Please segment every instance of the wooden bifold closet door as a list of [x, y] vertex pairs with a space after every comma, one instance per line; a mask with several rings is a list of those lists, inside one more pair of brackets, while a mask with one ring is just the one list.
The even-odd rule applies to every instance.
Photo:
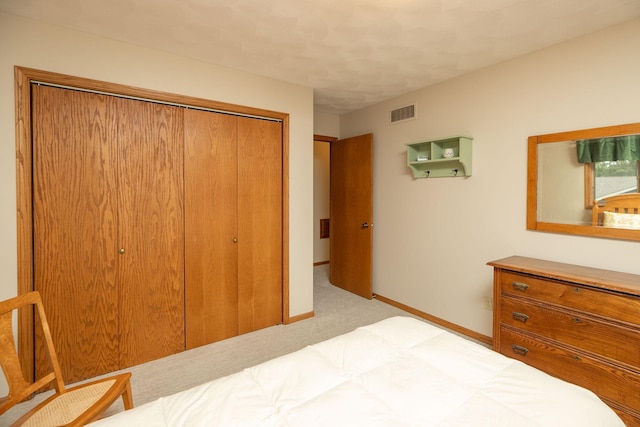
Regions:
[[185, 115], [186, 142], [185, 153], [185, 198], [186, 282], [186, 347], [191, 348], [277, 324], [282, 320], [282, 126], [280, 122], [193, 110], [186, 110]]
[[183, 142], [184, 138], [182, 108], [148, 102], [119, 99], [118, 136], [120, 154], [118, 180], [119, 209], [118, 213], [120, 337], [120, 367], [128, 367], [176, 353], [184, 350], [184, 225]]
[[[34, 289], [41, 292], [66, 382], [73, 382], [175, 353], [184, 349], [184, 290], [182, 146], [183, 128], [181, 108], [66, 89], [33, 85], [32, 90], [34, 253]], [[36, 338], [36, 376], [39, 371], [44, 349]]]

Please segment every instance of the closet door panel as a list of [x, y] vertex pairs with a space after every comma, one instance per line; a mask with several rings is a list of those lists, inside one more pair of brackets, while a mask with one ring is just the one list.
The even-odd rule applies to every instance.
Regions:
[[176, 353], [184, 350], [184, 262], [183, 199], [183, 111], [177, 107], [119, 98], [118, 135], [119, 157], [118, 190], [119, 198], [118, 245], [114, 250], [118, 251], [120, 299], [120, 364], [123, 368]]
[[237, 246], [237, 223], [238, 207], [237, 184], [237, 116], [194, 110], [185, 110], [185, 192], [186, 326], [186, 347], [191, 348], [238, 335]]
[[238, 271], [238, 291], [239, 333], [243, 333], [282, 323], [282, 125], [278, 122], [242, 117], [238, 117], [238, 260], [240, 267]]
[[[41, 293], [64, 378], [69, 383], [118, 369], [118, 308], [116, 237], [116, 192], [115, 183], [117, 154], [113, 143], [116, 137], [114, 102], [111, 97], [65, 89], [33, 85], [32, 90], [33, 206], [34, 289]], [[36, 330], [36, 376], [40, 377], [48, 369], [41, 340]]]

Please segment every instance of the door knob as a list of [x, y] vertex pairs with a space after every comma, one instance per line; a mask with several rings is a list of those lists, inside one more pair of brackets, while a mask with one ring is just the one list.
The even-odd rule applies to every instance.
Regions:
[[125, 249], [123, 248], [122, 247], [119, 251], [120, 254], [124, 254], [125, 253]]
[[366, 222], [362, 224], [361, 227], [363, 229], [369, 228], [369, 224]]
[[238, 241], [238, 239], [234, 237], [233, 239], [233, 243], [237, 243]]

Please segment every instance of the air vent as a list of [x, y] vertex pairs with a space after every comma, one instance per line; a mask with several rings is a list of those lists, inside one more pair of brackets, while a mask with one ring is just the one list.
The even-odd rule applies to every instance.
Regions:
[[416, 115], [416, 104], [412, 104], [406, 106], [395, 109], [391, 111], [391, 123], [397, 123], [403, 121], [414, 119]]

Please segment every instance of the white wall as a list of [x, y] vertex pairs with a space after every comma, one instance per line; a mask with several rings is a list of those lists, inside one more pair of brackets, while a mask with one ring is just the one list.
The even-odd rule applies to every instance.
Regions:
[[313, 259], [314, 263], [317, 263], [329, 261], [330, 249], [329, 244], [331, 239], [327, 238], [320, 239], [320, 219], [330, 218], [330, 142], [314, 141], [314, 185], [313, 189], [314, 201], [314, 215], [313, 236], [314, 242]]
[[[526, 198], [527, 136], [640, 121], [640, 54], [640, 19], [624, 24], [430, 87], [341, 117], [340, 138], [374, 132], [374, 292], [483, 334], [491, 335], [491, 312], [483, 309], [483, 297], [492, 295], [492, 270], [485, 262], [515, 254], [640, 274], [640, 243], [526, 231]], [[473, 136], [473, 176], [468, 178], [413, 179], [406, 165], [406, 143], [457, 135]], [[388, 124], [389, 110], [414, 101], [418, 103], [418, 120], [392, 125]]]
[[340, 118], [338, 115], [319, 111], [314, 111], [314, 134], [319, 135], [333, 137], [339, 137], [340, 127]]
[[0, 91], [0, 162], [0, 236], [0, 270], [3, 276], [0, 285], [0, 300], [17, 294], [15, 133], [14, 128], [14, 65], [22, 66], [82, 77], [247, 106], [290, 113], [289, 202], [289, 229], [290, 233], [289, 254], [290, 316], [306, 313], [313, 311], [312, 231], [310, 224], [313, 214], [313, 203], [311, 191], [313, 184], [313, 89], [294, 85], [169, 54], [61, 28], [6, 14], [0, 13]]

